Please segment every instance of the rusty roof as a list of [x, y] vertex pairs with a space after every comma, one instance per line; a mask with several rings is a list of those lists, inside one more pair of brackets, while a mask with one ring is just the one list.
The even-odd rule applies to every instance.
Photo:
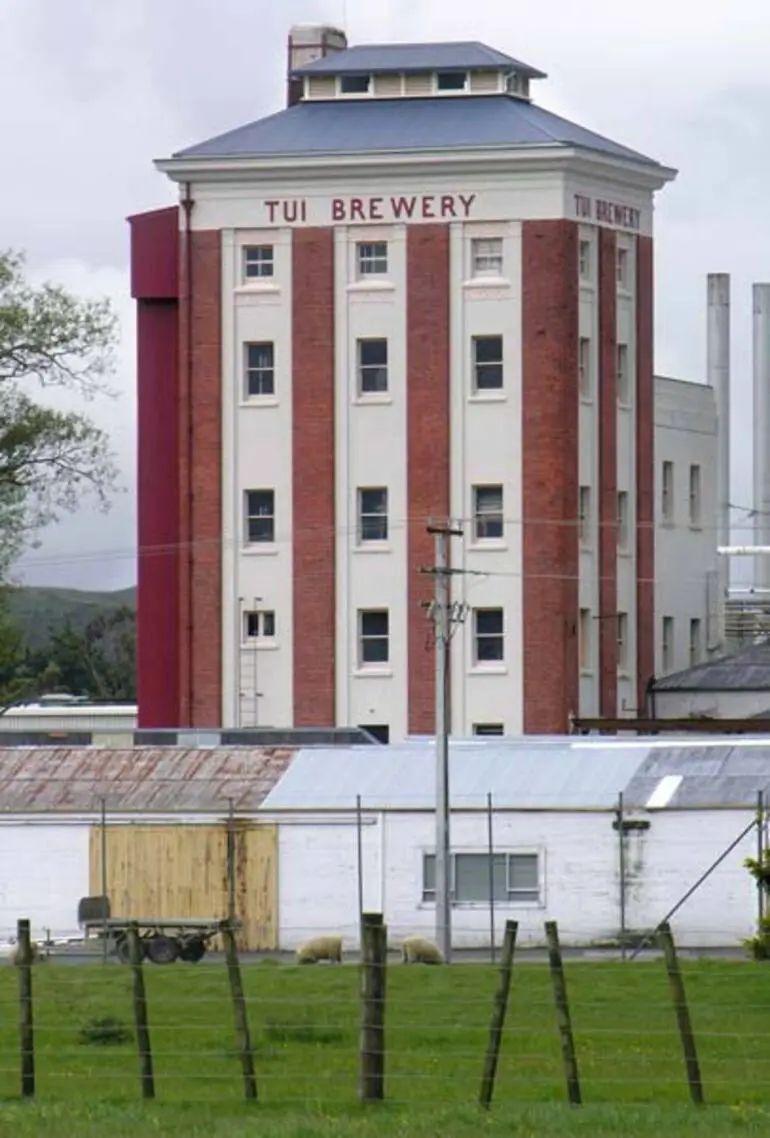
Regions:
[[256, 811], [293, 761], [295, 751], [290, 748], [149, 748], [113, 749], [93, 747], [69, 748], [0, 748], [0, 814], [99, 812], [103, 801], [108, 812], [175, 814], [227, 812], [231, 799], [235, 813]]

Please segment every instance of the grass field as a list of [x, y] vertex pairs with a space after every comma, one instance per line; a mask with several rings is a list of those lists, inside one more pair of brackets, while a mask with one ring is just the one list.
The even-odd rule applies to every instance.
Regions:
[[[264, 963], [244, 967], [260, 1099], [257, 1106], [244, 1105], [226, 972], [220, 964], [145, 969], [156, 1080], [156, 1103], [141, 1104], [136, 1050], [133, 1044], [130, 971], [119, 967], [44, 965], [34, 970], [37, 1100], [19, 1103], [17, 976], [10, 967], [0, 971], [0, 1134], [111, 1134], [202, 1135], [361, 1138], [440, 1135], [444, 1138], [565, 1135], [705, 1135], [770, 1132], [770, 970], [750, 962], [698, 961], [683, 964], [708, 1105], [705, 1113], [690, 1106], [666, 976], [662, 964], [567, 963], [566, 970], [585, 1107], [568, 1109], [548, 969], [531, 963], [516, 968], [493, 1108], [486, 1116], [475, 1107], [497, 973], [485, 965], [455, 965], [446, 969], [393, 967], [388, 972], [386, 1105], [362, 1109], [356, 1101], [358, 1025], [358, 970], [353, 967], [300, 968]], [[96, 1022], [105, 1018], [126, 1026], [126, 1040], [108, 1045], [92, 1041]]]

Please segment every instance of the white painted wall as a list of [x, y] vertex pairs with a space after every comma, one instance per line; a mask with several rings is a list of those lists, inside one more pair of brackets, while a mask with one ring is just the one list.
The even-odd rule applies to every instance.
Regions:
[[[614, 813], [499, 812], [494, 821], [495, 850], [541, 853], [542, 904], [496, 906], [496, 937], [501, 941], [505, 919], [518, 920], [520, 945], [541, 945], [545, 920], [558, 920], [561, 940], [568, 945], [600, 944], [618, 936], [620, 925], [619, 841], [613, 826]], [[355, 825], [314, 824], [309, 820], [303, 824], [280, 824], [279, 946], [293, 950], [308, 936], [325, 932], [342, 934], [350, 950], [358, 944]], [[642, 815], [651, 822], [650, 830], [627, 838], [627, 929], [640, 932], [654, 927], [751, 821], [752, 811], [662, 811]], [[422, 854], [435, 848], [435, 823], [430, 813], [364, 815], [370, 823], [364, 829], [364, 907], [381, 905], [392, 943], [412, 933], [434, 937], [435, 906], [422, 902]], [[756, 838], [750, 833], [671, 922], [681, 946], [738, 947], [742, 939], [753, 934], [756, 917], [756, 889], [742, 862], [754, 850]], [[489, 907], [483, 903], [453, 909], [453, 944], [460, 949], [489, 946]], [[452, 849], [484, 853], [487, 847], [486, 815], [465, 813], [452, 816]]]
[[[655, 484], [656, 562], [655, 617], [656, 675], [664, 674], [662, 651], [663, 616], [674, 617], [673, 657], [667, 673], [686, 669], [698, 660], [690, 658], [690, 620], [700, 619], [704, 660], [710, 640], [710, 610], [707, 579], [717, 571], [717, 421], [713, 389], [709, 386], [657, 377], [655, 383]], [[694, 527], [689, 520], [689, 473], [691, 465], [699, 465], [701, 473], [701, 522]], [[662, 470], [664, 461], [672, 461], [674, 469], [673, 519], [667, 523], [662, 516]]]
[[28, 825], [16, 823], [11, 825], [0, 823], [0, 942], [16, 934], [17, 921], [23, 918], [30, 919], [32, 939], [42, 940], [49, 928], [52, 936], [76, 935], [78, 931], [77, 914], [78, 902], [89, 892], [89, 825]]
[[[598, 263], [598, 230], [591, 226], [580, 226], [579, 241], [590, 245], [588, 272], [580, 280], [579, 309], [579, 339], [589, 341], [587, 380], [579, 396], [578, 423], [579, 454], [578, 459], [578, 484], [589, 487], [591, 499], [590, 524], [586, 529], [585, 539], [580, 541], [579, 558], [579, 608], [589, 611], [587, 642], [580, 670], [579, 715], [594, 716], [599, 714], [599, 665], [600, 611], [598, 565], [599, 458], [599, 346]], [[579, 491], [575, 490], [575, 510], [577, 519], [579, 506]]]
[[637, 635], [636, 604], [637, 594], [636, 579], [637, 567], [635, 535], [636, 531], [636, 492], [637, 488], [636, 467], [636, 328], [637, 306], [636, 271], [636, 242], [619, 233], [617, 241], [618, 251], [625, 251], [627, 262], [627, 277], [624, 285], [619, 284], [617, 289], [616, 338], [618, 345], [626, 344], [627, 376], [627, 397], [618, 397], [617, 418], [617, 490], [627, 492], [628, 508], [628, 541], [624, 549], [619, 548], [617, 558], [617, 610], [628, 614], [628, 641], [625, 666], [618, 672], [617, 715], [634, 715], [637, 710]]

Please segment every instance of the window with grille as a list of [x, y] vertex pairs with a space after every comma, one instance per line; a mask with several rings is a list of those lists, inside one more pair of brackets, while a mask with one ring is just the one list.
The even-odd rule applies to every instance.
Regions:
[[503, 389], [503, 336], [478, 336], [472, 338], [473, 370], [473, 389], [477, 392]]
[[358, 395], [385, 394], [388, 390], [388, 343], [386, 339], [358, 339], [357, 347]]
[[276, 634], [275, 612], [266, 610], [255, 610], [244, 612], [244, 636], [248, 639], [258, 638], [263, 639], [274, 639]]
[[385, 542], [388, 538], [388, 492], [386, 488], [361, 488], [358, 492], [358, 534], [360, 543]]
[[363, 242], [356, 245], [357, 271], [359, 277], [388, 274], [388, 250], [386, 242]]
[[243, 278], [247, 281], [257, 279], [272, 278], [274, 274], [274, 247], [269, 245], [262, 245], [258, 246], [246, 246], [243, 250]]
[[480, 238], [471, 240], [472, 277], [476, 278], [483, 277], [501, 277], [503, 269], [503, 243], [501, 238]]
[[246, 531], [246, 539], [249, 544], [264, 543], [273, 543], [275, 539], [275, 496], [273, 490], [260, 489], [245, 491]]
[[[537, 853], [495, 852], [492, 856], [492, 870], [490, 882], [490, 859], [488, 853], [473, 853], [457, 852], [450, 855], [450, 892], [452, 904], [458, 905], [490, 902], [490, 891], [495, 902], [504, 903], [540, 904], [541, 888], [539, 858]], [[426, 852], [423, 856], [423, 877], [422, 902], [435, 902], [435, 854]]]
[[273, 396], [275, 392], [275, 371], [274, 348], [273, 343], [250, 343], [245, 346], [246, 391], [247, 397]]
[[495, 540], [502, 539], [504, 531], [503, 506], [503, 485], [491, 485], [473, 487], [474, 533], [474, 537], [476, 541]]

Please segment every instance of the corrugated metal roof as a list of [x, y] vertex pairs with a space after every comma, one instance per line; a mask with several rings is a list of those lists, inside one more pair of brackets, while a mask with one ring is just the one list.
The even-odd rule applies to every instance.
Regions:
[[656, 161], [528, 102], [506, 96], [465, 97], [352, 101], [305, 102], [175, 153], [174, 158], [254, 157], [422, 151], [499, 147], [510, 148], [559, 145], [601, 152], [615, 157], [658, 166]]
[[770, 690], [770, 641], [751, 645], [729, 656], [725, 656], [702, 663], [686, 670], [662, 677], [655, 681], [653, 690], [658, 692], [673, 691], [761, 691]]
[[543, 72], [479, 42], [448, 42], [442, 43], [357, 45], [340, 52], [335, 52], [295, 70], [294, 75], [369, 73], [402, 73], [432, 71], [459, 71], [495, 68], [509, 68], [532, 78], [547, 78]]
[[756, 806], [759, 791], [763, 791], [769, 805], [768, 791], [770, 787], [770, 740], [753, 740], [736, 743], [717, 741], [712, 744], [673, 746], [661, 746], [651, 749], [624, 792], [625, 803], [634, 808], [643, 808], [662, 779], [670, 775], [682, 775], [682, 781], [668, 802], [668, 806], [674, 808]]
[[[450, 744], [450, 799], [455, 808], [485, 806], [489, 792], [496, 807], [544, 808], [586, 808], [611, 807], [646, 756], [646, 750], [634, 745], [605, 747], [550, 740], [491, 740]], [[435, 751], [429, 743], [415, 743], [377, 748], [357, 747], [344, 750], [300, 750], [290, 767], [264, 802], [263, 809], [355, 809], [358, 794], [365, 809], [433, 808], [435, 804]]]
[[97, 813], [103, 798], [108, 812], [201, 813], [227, 811], [230, 798], [236, 812], [255, 812], [288, 768], [295, 753], [292, 749], [209, 748], [205, 749], [143, 748], [116, 750], [97, 748], [68, 749], [64, 748], [0, 748], [0, 813]]

